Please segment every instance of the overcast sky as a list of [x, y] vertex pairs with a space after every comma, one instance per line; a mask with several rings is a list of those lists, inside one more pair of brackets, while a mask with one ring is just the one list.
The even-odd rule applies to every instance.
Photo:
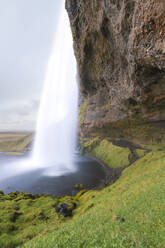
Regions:
[[47, 64], [51, 51], [58, 21], [58, 11], [61, 0], [0, 0], [0, 131], [27, 130], [34, 130], [37, 113]]

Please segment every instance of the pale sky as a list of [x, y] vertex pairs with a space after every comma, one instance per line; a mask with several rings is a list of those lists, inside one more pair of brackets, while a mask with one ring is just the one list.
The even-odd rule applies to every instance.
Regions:
[[41, 93], [45, 75], [46, 68], [51, 51], [56, 31], [56, 26], [58, 22], [58, 11], [61, 0], [0, 0], [0, 131], [19, 131], [28, 130], [26, 131], [34, 130]]

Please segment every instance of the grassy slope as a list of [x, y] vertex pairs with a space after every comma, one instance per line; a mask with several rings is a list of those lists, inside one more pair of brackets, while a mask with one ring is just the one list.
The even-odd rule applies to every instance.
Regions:
[[50, 197], [43, 197], [34, 199], [30, 197], [29, 198], [30, 194], [22, 193], [16, 195], [12, 193], [7, 196], [0, 194], [0, 247], [7, 248], [11, 248], [16, 247], [39, 234], [41, 232], [47, 232], [50, 230], [54, 230], [53, 226], [54, 226], [59, 222], [58, 217], [55, 213], [54, 206], [57, 200], [53, 199]]
[[79, 203], [79, 207], [74, 211], [74, 217], [63, 223], [57, 230], [45, 235], [41, 233], [38, 237], [27, 243], [21, 247], [32, 248], [83, 248], [104, 248], [129, 248], [133, 247], [144, 248], [165, 248], [165, 151], [160, 151], [156, 150], [149, 153], [125, 170], [122, 174], [121, 178], [114, 184], [100, 191], [91, 191], [85, 194], [81, 199]]
[[33, 194], [27, 193], [11, 192], [10, 194], [4, 195], [3, 191], [0, 191], [0, 248], [14, 248], [19, 246], [38, 235], [44, 235], [48, 234], [51, 230], [59, 229], [60, 225], [64, 224], [66, 220], [57, 214], [55, 210], [55, 206], [60, 205], [64, 203], [68, 204], [68, 209], [73, 210], [77, 204], [79, 198], [84, 192], [83, 190], [74, 197], [66, 196], [62, 198], [47, 196], [31, 195]]
[[[101, 140], [97, 137], [96, 137], [85, 141], [82, 145], [82, 153], [88, 154], [90, 156], [98, 158], [101, 161], [105, 163], [111, 167], [109, 168], [122, 168], [129, 165], [131, 157], [132, 157], [131, 151], [127, 148], [120, 147], [112, 144], [112, 143], [105, 139], [103, 140]], [[141, 157], [142, 153], [140, 156]]]
[[109, 164], [111, 168], [118, 168], [127, 166], [129, 163], [129, 157], [131, 157], [131, 153], [129, 149], [128, 148], [124, 148], [117, 146], [115, 146], [111, 143], [106, 140], [102, 140], [99, 145], [94, 148], [92, 152], [94, 156], [99, 157], [99, 159], [100, 159], [107, 164]]

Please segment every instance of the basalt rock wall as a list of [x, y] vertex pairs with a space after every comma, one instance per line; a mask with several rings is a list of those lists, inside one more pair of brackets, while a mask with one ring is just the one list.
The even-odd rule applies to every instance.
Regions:
[[81, 136], [99, 135], [133, 139], [142, 142], [163, 142], [165, 138], [165, 34], [165, 1], [163, 0], [92, 0], [66, 0], [66, 8], [69, 15], [74, 42], [74, 46], [75, 54], [77, 59], [80, 82], [80, 114], [79, 119]]

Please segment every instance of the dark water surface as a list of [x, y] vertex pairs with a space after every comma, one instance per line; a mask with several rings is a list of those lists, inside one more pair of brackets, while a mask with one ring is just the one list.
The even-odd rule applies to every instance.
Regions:
[[[78, 152], [75, 156], [75, 164], [77, 168], [77, 171], [73, 173], [69, 173], [65, 175], [56, 177], [51, 177], [43, 175], [44, 169], [39, 169], [31, 171], [25, 172], [16, 176], [10, 177], [6, 179], [2, 180], [0, 175], [0, 190], [3, 190], [6, 194], [10, 192], [17, 191], [23, 191], [33, 193], [58, 195], [59, 196], [75, 194], [77, 192], [74, 188], [75, 184], [83, 184], [86, 189], [94, 188], [98, 186], [104, 182], [106, 175], [104, 168], [96, 161], [86, 157], [82, 156]], [[11, 161], [19, 161], [23, 157], [8, 156], [4, 154], [0, 156], [0, 168], [3, 163], [7, 163]], [[23, 155], [26, 156], [28, 155]]]

